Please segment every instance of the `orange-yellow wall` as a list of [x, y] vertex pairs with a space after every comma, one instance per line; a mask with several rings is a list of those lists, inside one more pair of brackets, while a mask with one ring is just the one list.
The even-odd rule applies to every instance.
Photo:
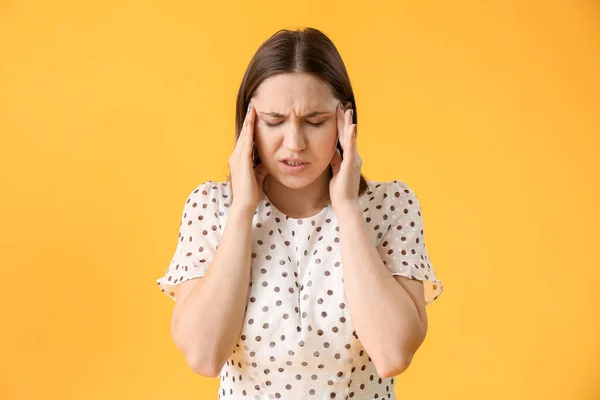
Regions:
[[183, 201], [193, 187], [208, 179], [224, 180], [233, 143], [234, 101], [246, 65], [258, 46], [279, 28], [318, 27], [332, 38], [345, 61], [354, 86], [360, 117], [358, 143], [367, 179], [405, 181], [416, 191], [423, 209], [428, 250], [446, 291], [429, 309], [430, 333], [407, 372], [397, 378], [398, 399], [503, 399], [600, 399], [599, 263], [598, 259], [600, 140], [600, 7], [597, 2], [492, 1], [488, 2], [391, 2], [386, 6], [372, 2], [271, 2], [19, 1], [0, 2], [0, 234], [2, 285], [0, 292], [0, 399], [216, 399], [218, 379], [206, 379], [191, 372], [170, 338], [169, 325], [173, 302], [158, 290], [155, 282], [166, 270], [176, 244]]

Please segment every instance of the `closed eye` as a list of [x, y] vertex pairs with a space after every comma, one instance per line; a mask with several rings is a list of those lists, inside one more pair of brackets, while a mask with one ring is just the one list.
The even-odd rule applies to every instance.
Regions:
[[[307, 121], [309, 124], [315, 127], [318, 127], [324, 124], [327, 121], [323, 121], [318, 123], [312, 123]], [[276, 127], [282, 124], [282, 122], [275, 124], [270, 123], [265, 121], [265, 124], [269, 127]]]

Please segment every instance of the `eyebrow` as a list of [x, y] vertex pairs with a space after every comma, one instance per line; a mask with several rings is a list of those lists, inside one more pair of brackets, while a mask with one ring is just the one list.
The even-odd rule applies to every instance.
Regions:
[[[270, 116], [277, 118], [285, 117], [284, 116], [284, 115], [277, 112], [259, 112], [259, 114]], [[302, 116], [305, 118], [308, 118], [323, 114], [327, 114], [330, 112], [326, 111], [320, 112], [316, 111]]]

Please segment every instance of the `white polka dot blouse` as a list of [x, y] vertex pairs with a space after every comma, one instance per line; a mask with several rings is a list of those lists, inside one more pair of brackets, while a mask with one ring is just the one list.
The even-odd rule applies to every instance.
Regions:
[[[344, 290], [338, 221], [331, 205], [326, 206], [315, 216], [298, 219], [292, 218], [277, 210], [264, 193], [252, 219], [251, 277], [245, 316], [239, 340], [221, 371], [218, 398], [237, 400], [288, 399], [394, 399], [394, 378], [381, 378], [353, 328]], [[379, 182], [367, 180], [368, 190], [358, 198], [373, 241], [390, 273], [422, 281], [425, 289], [425, 304], [431, 304], [443, 291], [442, 282], [437, 278], [425, 246], [422, 215], [419, 201], [410, 187], [401, 181]], [[204, 275], [210, 266], [226, 223], [232, 196], [230, 182], [205, 181], [192, 191], [184, 204], [177, 247], [165, 275], [157, 280], [159, 289], [174, 300], [177, 284]]]

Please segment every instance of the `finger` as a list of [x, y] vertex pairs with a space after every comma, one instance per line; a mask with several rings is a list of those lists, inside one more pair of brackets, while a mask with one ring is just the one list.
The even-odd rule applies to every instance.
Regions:
[[[339, 143], [343, 143], [344, 133], [345, 129], [344, 128], [344, 114], [342, 108], [342, 103], [340, 102], [338, 106], [336, 115], [337, 125], [338, 139]], [[342, 150], [344, 150], [343, 145], [342, 146]]]
[[340, 150], [336, 148], [330, 164], [332, 168], [332, 176], [335, 176], [339, 171], [341, 167], [342, 159], [341, 155]]
[[351, 150], [352, 155], [354, 155], [358, 153], [357, 149], [356, 138], [356, 133], [357, 125], [355, 124], [351, 124], [349, 130], [349, 147]]
[[352, 109], [347, 109], [344, 115], [345, 129], [344, 133], [343, 150], [346, 151], [352, 151], [352, 138], [354, 126], [352, 123], [353, 121]]
[[240, 131], [235, 145], [235, 150], [239, 151], [242, 147], [243, 143], [246, 139], [247, 118], [249, 113], [247, 112], [244, 116], [244, 117]]
[[252, 149], [252, 145], [254, 141], [254, 130], [255, 110], [251, 102], [248, 107], [248, 111], [245, 118], [242, 132], [241, 136], [242, 142], [242, 150], [245, 154], [249, 154], [251, 157]]

